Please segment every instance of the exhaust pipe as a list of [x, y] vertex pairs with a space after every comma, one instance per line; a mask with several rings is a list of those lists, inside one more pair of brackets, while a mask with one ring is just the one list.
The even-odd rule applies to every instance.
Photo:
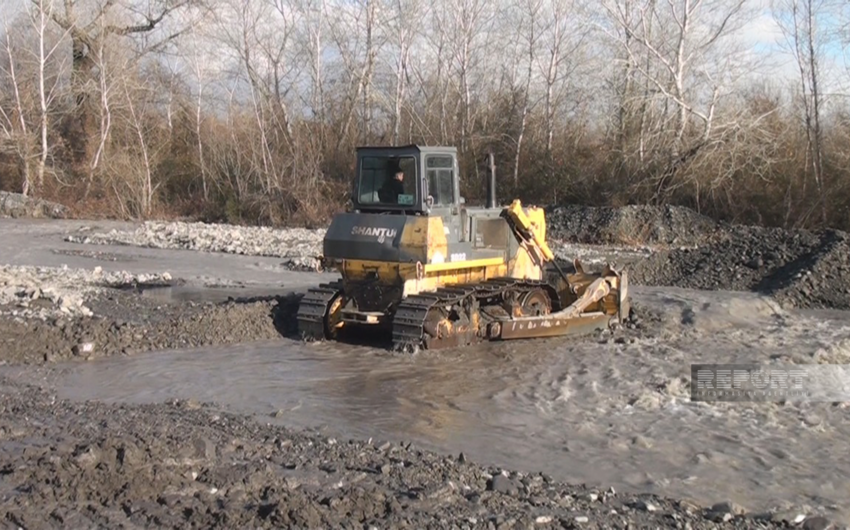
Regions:
[[487, 187], [487, 199], [486, 208], [491, 209], [497, 207], [496, 190], [496, 169], [494, 155], [492, 151], [488, 155], [488, 164]]

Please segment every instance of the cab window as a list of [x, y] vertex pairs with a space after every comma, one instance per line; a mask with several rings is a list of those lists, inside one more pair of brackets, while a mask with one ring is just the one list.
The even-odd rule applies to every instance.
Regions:
[[455, 204], [453, 179], [454, 173], [454, 168], [453, 157], [444, 155], [434, 155], [426, 157], [426, 173], [428, 185], [428, 193], [433, 199], [433, 204], [446, 206]]
[[[407, 206], [415, 204], [416, 192], [416, 159], [411, 156], [364, 156], [361, 160], [360, 175], [357, 198], [360, 204], [373, 206], [394, 205], [400, 205]], [[402, 173], [402, 179], [397, 178], [397, 173]]]

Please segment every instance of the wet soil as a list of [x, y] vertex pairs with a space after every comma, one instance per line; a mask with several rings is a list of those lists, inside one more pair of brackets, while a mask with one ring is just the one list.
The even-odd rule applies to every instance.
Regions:
[[296, 315], [300, 293], [268, 297], [234, 298], [224, 302], [164, 302], [155, 298], [146, 298], [135, 293], [116, 289], [112, 292], [92, 298], [88, 303], [94, 314], [90, 317], [35, 319], [14, 318], [7, 315], [0, 317], [0, 360], [5, 362], [34, 364], [59, 361], [72, 358], [91, 359], [119, 354], [127, 355], [146, 351], [233, 344], [273, 339], [294, 332], [297, 328]]
[[[0, 518], [6, 526], [23, 528], [142, 527], [173, 528], [374, 528], [783, 528], [794, 515], [744, 514], [731, 502], [703, 509], [687, 501], [619, 494], [612, 490], [559, 483], [544, 474], [527, 474], [471, 464], [463, 455], [447, 456], [419, 450], [411, 445], [372, 440], [339, 440], [308, 432], [261, 424], [253, 419], [221, 412], [213, 405], [187, 401], [144, 406], [68, 403], [37, 389], [0, 378]], [[812, 517], [806, 528], [823, 528], [824, 519]]]
[[[690, 502], [626, 495], [557, 482], [549, 477], [500, 470], [394, 443], [333, 440], [324, 435], [265, 425], [254, 417], [225, 413], [217, 405], [188, 402], [119, 406], [97, 402], [77, 403], [58, 399], [48, 386], [31, 386], [14, 378], [0, 377], [0, 521], [11, 528], [82, 527], [383, 527], [456, 527], [671, 528], [828, 528], [828, 520], [795, 511], [765, 515], [745, 514], [731, 502], [707, 510]], [[837, 231], [812, 232], [721, 226], [676, 209], [669, 216], [655, 217], [639, 209], [625, 217], [589, 216], [581, 227], [560, 226], [560, 236], [581, 242], [661, 245], [631, 266], [634, 284], [768, 292], [787, 307], [850, 309], [850, 273], [847, 235]], [[43, 320], [19, 318], [0, 307], [0, 363], [25, 366], [37, 373], [59, 360], [75, 361], [155, 350], [273, 340], [292, 334], [299, 294], [257, 298], [240, 297], [222, 303], [179, 301], [169, 303], [118, 290], [86, 301], [94, 315]], [[666, 317], [636, 305], [633, 325], [612, 336], [591, 338], [610, 341], [661, 340], [654, 332]], [[105, 266], [130, 264], [129, 253], [76, 248], [65, 242], [61, 259], [97, 259]], [[243, 277], [279, 273], [277, 263], [261, 261], [239, 270]], [[593, 234], [610, 234], [590, 242]]]

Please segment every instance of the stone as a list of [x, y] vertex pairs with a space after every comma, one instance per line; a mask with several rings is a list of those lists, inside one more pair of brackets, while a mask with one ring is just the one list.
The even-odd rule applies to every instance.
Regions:
[[746, 511], [743, 507], [731, 501], [725, 501], [714, 504], [709, 510], [713, 512], [726, 513], [730, 513], [734, 515], [743, 515]]
[[142, 453], [136, 445], [128, 441], [119, 446], [116, 451], [116, 459], [121, 466], [135, 466], [143, 462], [143, 457]]
[[820, 516], [813, 516], [805, 519], [802, 526], [803, 530], [826, 530], [831, 527], [831, 523], [827, 518]]
[[100, 457], [99, 451], [93, 447], [88, 447], [83, 451], [78, 454], [74, 457], [74, 461], [81, 467], [92, 467], [99, 461]]
[[90, 342], [82, 342], [72, 347], [72, 352], [74, 356], [85, 356], [89, 355], [94, 352], [94, 343]]
[[640, 499], [639, 499], [631, 503], [631, 507], [637, 510], [645, 511], [650, 512], [654, 512], [658, 510], [657, 506], [656, 506], [650, 502]]
[[761, 257], [758, 257], [748, 261], [746, 264], [747, 267], [751, 269], [758, 269], [764, 265], [764, 262]]
[[729, 512], [724, 512], [710, 511], [706, 514], [706, 518], [714, 522], [723, 523], [730, 521], [734, 518], [733, 514]]
[[514, 494], [518, 492], [518, 489], [513, 480], [501, 474], [497, 474], [488, 481], [487, 489], [490, 491], [494, 491], [506, 494]]
[[207, 438], [197, 438], [192, 442], [196, 458], [214, 459], [216, 454], [215, 444]]

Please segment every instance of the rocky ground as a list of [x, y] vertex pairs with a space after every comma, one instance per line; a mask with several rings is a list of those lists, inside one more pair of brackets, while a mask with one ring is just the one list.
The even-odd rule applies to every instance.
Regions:
[[296, 228], [281, 230], [265, 227], [242, 227], [229, 225], [185, 222], [146, 222], [133, 231], [112, 230], [102, 233], [71, 235], [66, 238], [67, 241], [86, 244], [126, 245], [166, 249], [181, 249], [208, 252], [219, 252], [246, 255], [281, 257], [289, 270], [315, 270], [318, 264], [315, 258], [321, 254], [321, 244], [325, 231]]
[[[830, 309], [850, 309], [850, 238], [847, 233], [835, 230], [811, 231], [732, 225], [716, 222], [685, 208], [665, 207], [587, 208], [570, 206], [551, 209], [547, 214], [551, 226], [550, 237], [576, 243], [628, 245], [643, 253], [630, 261], [631, 279], [635, 284], [714, 290], [756, 291], [773, 296], [783, 307]], [[567, 257], [571, 248], [560, 246], [562, 257]]]
[[[549, 237], [559, 258], [566, 260], [593, 254], [591, 247], [605, 245], [607, 253], [629, 265], [632, 279], [636, 284], [718, 290], [742, 290], [762, 292], [773, 296], [786, 307], [850, 309], [850, 239], [846, 233], [834, 229], [817, 232], [731, 225], [716, 222], [686, 208], [629, 206], [621, 209], [564, 206], [547, 210]], [[81, 243], [112, 244], [185, 249], [281, 257], [289, 270], [314, 270], [317, 264], [314, 258], [321, 254], [322, 230], [288, 229], [282, 230], [197, 223], [175, 223], [147, 222], [130, 232], [114, 230], [104, 233], [69, 235], [66, 240]]]
[[[493, 469], [391, 443], [335, 440], [316, 434], [296, 432], [220, 412], [213, 405], [193, 403], [128, 406], [58, 401], [46, 390], [2, 376], [0, 384], [0, 520], [9, 527], [277, 527], [636, 528], [828, 528], [828, 520], [799, 513], [745, 514], [730, 502], [710, 508], [649, 496], [638, 498], [604, 490], [557, 483], [545, 477]], [[168, 274], [148, 275], [73, 269], [0, 266], [0, 364], [19, 366], [155, 350], [271, 339], [292, 334], [299, 295], [232, 299], [223, 303], [168, 303], [136, 295], [139, 286], [179, 282]], [[551, 235], [562, 259], [601, 243], [620, 245], [631, 269], [633, 283], [711, 289], [755, 290], [773, 295], [784, 306], [850, 309], [850, 261], [847, 234], [836, 231], [814, 233], [722, 225], [685, 209], [632, 207], [619, 210], [564, 207], [548, 211]], [[322, 231], [152, 222], [131, 231], [69, 234], [66, 241], [281, 257], [291, 270], [312, 270], [320, 250]], [[637, 306], [632, 324], [606, 340], [626, 340], [651, 330], [658, 317]]]
[[574, 243], [634, 245], [691, 246], [702, 244], [723, 230], [723, 225], [712, 219], [701, 215], [687, 208], [674, 206], [653, 207], [645, 206], [628, 206], [620, 208], [604, 207], [590, 207], [578, 205], [564, 205], [545, 208], [550, 236]]
[[253, 419], [222, 413], [213, 406], [188, 401], [146, 406], [113, 406], [95, 403], [75, 404], [54, 400], [48, 393], [4, 379], [0, 396], [0, 515], [5, 526], [12, 528], [273, 528], [691, 528], [828, 528], [828, 520], [793, 513], [746, 514], [731, 501], [704, 508], [683, 500], [621, 494], [610, 489], [561, 484], [546, 476], [480, 466], [465, 460], [464, 455], [444, 456], [418, 450], [410, 444], [371, 440], [343, 440], [261, 424]]
[[0, 217], [49, 218], [59, 219], [64, 218], [68, 215], [68, 210], [65, 206], [55, 203], [25, 196], [23, 194], [0, 191]]

